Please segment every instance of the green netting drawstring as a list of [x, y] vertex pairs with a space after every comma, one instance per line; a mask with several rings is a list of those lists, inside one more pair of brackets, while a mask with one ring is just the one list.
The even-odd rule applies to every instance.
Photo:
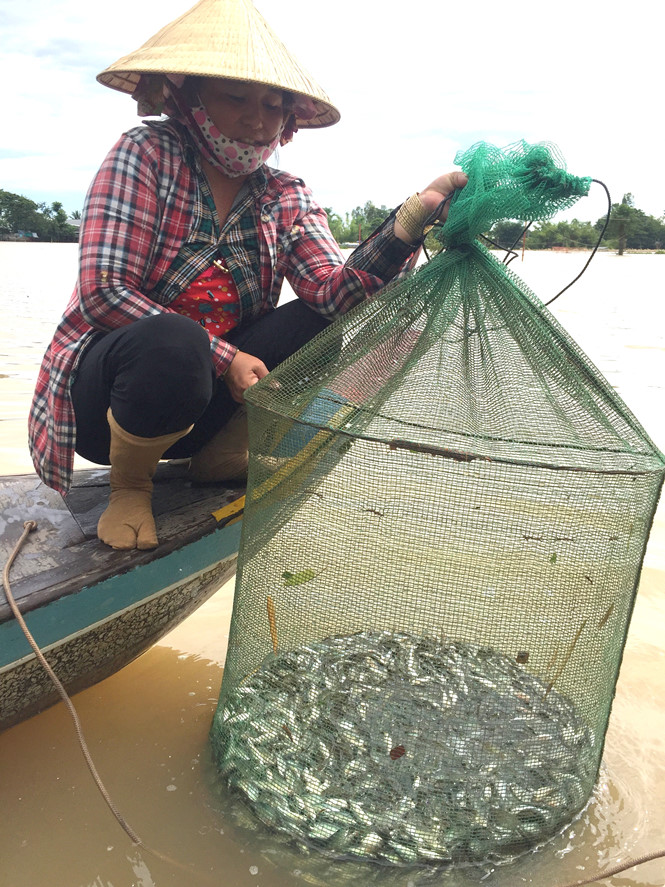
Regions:
[[530, 145], [523, 140], [502, 149], [483, 141], [456, 155], [455, 162], [468, 176], [467, 186], [453, 194], [445, 228], [437, 235], [447, 247], [471, 242], [490, 229], [495, 222], [504, 219], [515, 219], [523, 221], [544, 221], [572, 205], [582, 196], [587, 194], [592, 180], [588, 177], [577, 177], [567, 172], [564, 162], [555, 146], [543, 143]]
[[513, 175], [516, 182], [527, 191], [536, 194], [542, 193], [546, 201], [558, 201], [585, 196], [588, 192], [590, 182], [589, 178], [581, 178], [571, 175], [564, 169], [556, 165], [550, 150], [543, 145], [535, 145], [530, 147], [524, 155], [522, 162], [516, 162], [513, 171]]

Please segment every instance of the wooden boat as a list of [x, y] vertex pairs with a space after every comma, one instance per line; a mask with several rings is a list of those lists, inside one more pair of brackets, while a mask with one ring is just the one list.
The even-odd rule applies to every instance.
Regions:
[[[3, 569], [28, 519], [37, 521], [37, 529], [28, 536], [10, 572], [11, 589], [31, 633], [70, 694], [90, 686], [124, 666], [190, 614], [235, 573], [245, 489], [220, 485], [194, 485], [186, 479], [184, 464], [161, 463], [155, 477], [153, 502], [160, 545], [153, 551], [113, 551], [96, 538], [96, 523], [108, 499], [108, 468], [76, 471], [74, 487], [65, 499], [30, 474], [0, 478], [0, 553]], [[0, 595], [0, 730], [12, 725], [52, 705], [59, 698], [12, 613], [3, 591]]]

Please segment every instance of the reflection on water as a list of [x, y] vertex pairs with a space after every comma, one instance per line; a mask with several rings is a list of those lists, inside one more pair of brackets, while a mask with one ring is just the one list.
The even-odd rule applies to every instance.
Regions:
[[[659, 516], [649, 547], [608, 734], [601, 777], [594, 797], [582, 815], [552, 842], [509, 865], [487, 868], [412, 871], [329, 861], [317, 854], [306, 857], [238, 811], [216, 782], [206, 739], [220, 687], [232, 593], [228, 585], [162, 642], [118, 674], [74, 697], [90, 748], [101, 775], [123, 815], [147, 844], [191, 867], [191, 875], [134, 847], [114, 820], [88, 774], [64, 708], [60, 705], [0, 735], [0, 801], [4, 813], [0, 839], [0, 887], [195, 887], [199, 884], [263, 887], [361, 885], [396, 887], [491, 885], [554, 887], [591, 875], [603, 867], [665, 846], [665, 634], [665, 529]], [[665, 374], [665, 343], [662, 319], [664, 256], [599, 256], [583, 279], [551, 308], [619, 391], [661, 447], [665, 444], [665, 411], [661, 410]], [[25, 441], [25, 416], [41, 353], [72, 286], [75, 245], [0, 244], [0, 309], [4, 317], [0, 329], [0, 377], [0, 458], [2, 471], [29, 470]], [[527, 263], [510, 265], [545, 299], [557, 292], [584, 264], [579, 254], [527, 254]], [[665, 860], [657, 860], [611, 879], [616, 887], [649, 887], [665, 884]], [[39, 264], [52, 270], [47, 287], [35, 283], [26, 270]]]

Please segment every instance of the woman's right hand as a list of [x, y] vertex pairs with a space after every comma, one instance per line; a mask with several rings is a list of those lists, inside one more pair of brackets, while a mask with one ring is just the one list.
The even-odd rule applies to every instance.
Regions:
[[224, 381], [229, 389], [233, 400], [242, 404], [244, 400], [244, 392], [269, 373], [268, 369], [260, 359], [242, 351], [238, 350], [224, 376]]

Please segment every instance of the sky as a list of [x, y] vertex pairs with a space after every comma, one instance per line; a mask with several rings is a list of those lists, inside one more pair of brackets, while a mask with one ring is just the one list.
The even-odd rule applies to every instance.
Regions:
[[[456, 4], [447, 0], [329, 0], [255, 0], [256, 7], [342, 112], [341, 122], [331, 128], [299, 132], [279, 153], [278, 166], [302, 177], [313, 190], [319, 203], [342, 215], [367, 201], [392, 207], [455, 166], [455, 154], [484, 139], [502, 148], [518, 140], [556, 143], [571, 173], [603, 180], [615, 202], [631, 191], [637, 207], [658, 218], [665, 213], [664, 134], [662, 103], [665, 6], [652, 0], [609, 5], [598, 0], [556, 0], [514, 4], [483, 0]], [[133, 99], [98, 84], [94, 76], [117, 58], [137, 48], [158, 29], [190, 8], [192, 0], [115, 0], [111, 5], [79, 0], [0, 0], [0, 76], [4, 87], [0, 131], [0, 188], [43, 202], [61, 201], [68, 212], [82, 209], [86, 189], [101, 162], [122, 131], [140, 123]], [[558, 218], [595, 220], [607, 210], [603, 189], [593, 185], [589, 195]]]

